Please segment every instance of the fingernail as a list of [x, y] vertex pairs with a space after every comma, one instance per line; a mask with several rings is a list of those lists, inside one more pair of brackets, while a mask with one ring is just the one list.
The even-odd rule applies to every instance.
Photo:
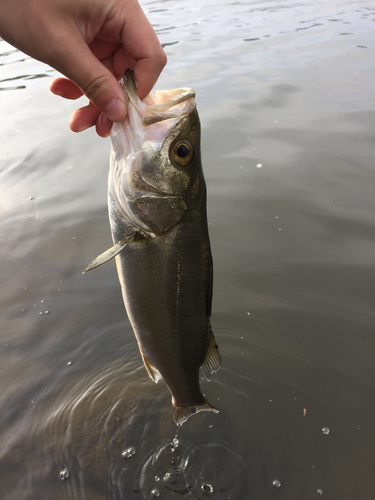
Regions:
[[105, 108], [105, 114], [107, 118], [111, 121], [119, 121], [123, 119], [126, 114], [126, 107], [124, 102], [117, 98], [113, 98], [108, 104]]
[[102, 125], [106, 125], [110, 123], [111, 121], [105, 114], [101, 113], [99, 116], [99, 120]]

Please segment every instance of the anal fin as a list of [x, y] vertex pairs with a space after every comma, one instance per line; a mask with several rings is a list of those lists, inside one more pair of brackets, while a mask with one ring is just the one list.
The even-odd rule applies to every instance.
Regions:
[[126, 237], [115, 245], [107, 250], [101, 254], [91, 262], [83, 272], [84, 273], [96, 268], [112, 259], [117, 255], [130, 243], [134, 240], [135, 234]]
[[141, 350], [141, 353], [143, 360], [145, 366], [149, 376], [155, 383], [159, 383], [158, 382], [162, 377], [160, 373], [149, 361], [143, 352]]
[[209, 343], [205, 359], [202, 365], [201, 365], [203, 373], [207, 381], [211, 380], [211, 375], [219, 369], [221, 365], [221, 356], [211, 328], [210, 326]]

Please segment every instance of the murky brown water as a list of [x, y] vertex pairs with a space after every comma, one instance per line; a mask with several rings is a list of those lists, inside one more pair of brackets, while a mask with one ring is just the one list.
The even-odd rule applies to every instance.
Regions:
[[374, 301], [375, 263], [375, 91], [375, 8], [371, 1], [178, 1], [142, 1], [170, 59], [157, 88], [194, 87], [203, 128], [203, 160], [207, 184], [210, 231], [215, 267], [213, 325], [223, 358], [223, 367], [209, 383], [201, 382], [205, 393], [221, 413], [197, 415], [176, 432], [168, 389], [149, 380], [124, 310], [114, 263], [82, 276], [85, 266], [111, 243], [106, 204], [109, 140], [100, 140], [92, 130], [76, 135], [68, 131], [67, 120], [76, 103], [66, 102], [48, 93], [48, 83], [56, 73], [0, 41], [0, 236], [1, 240], [0, 419], [0, 497], [5, 500], [119, 500], [166, 498], [253, 500], [374, 499], [375, 430], [375, 324]]

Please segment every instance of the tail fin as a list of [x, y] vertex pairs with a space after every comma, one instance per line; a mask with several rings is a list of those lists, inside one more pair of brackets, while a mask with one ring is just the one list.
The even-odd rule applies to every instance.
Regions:
[[173, 419], [177, 425], [182, 425], [186, 421], [193, 415], [202, 411], [212, 411], [218, 414], [219, 410], [211, 405], [205, 398], [204, 403], [200, 405], [196, 406], [179, 406], [174, 403], [174, 408]]

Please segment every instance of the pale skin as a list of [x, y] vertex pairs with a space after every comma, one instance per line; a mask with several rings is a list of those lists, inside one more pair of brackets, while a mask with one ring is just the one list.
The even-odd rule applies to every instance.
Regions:
[[0, 37], [32, 57], [48, 64], [68, 78], [55, 78], [50, 85], [51, 92], [68, 99], [76, 99], [85, 94], [90, 101], [88, 105], [74, 111], [68, 123], [72, 131], [79, 132], [95, 125], [98, 135], [102, 137], [108, 136], [113, 122], [123, 121], [127, 113], [124, 95], [118, 81], [128, 67], [133, 68], [137, 84], [137, 93], [142, 100], [152, 89], [166, 63], [166, 56], [154, 31], [137, 0], [0, 0]]

